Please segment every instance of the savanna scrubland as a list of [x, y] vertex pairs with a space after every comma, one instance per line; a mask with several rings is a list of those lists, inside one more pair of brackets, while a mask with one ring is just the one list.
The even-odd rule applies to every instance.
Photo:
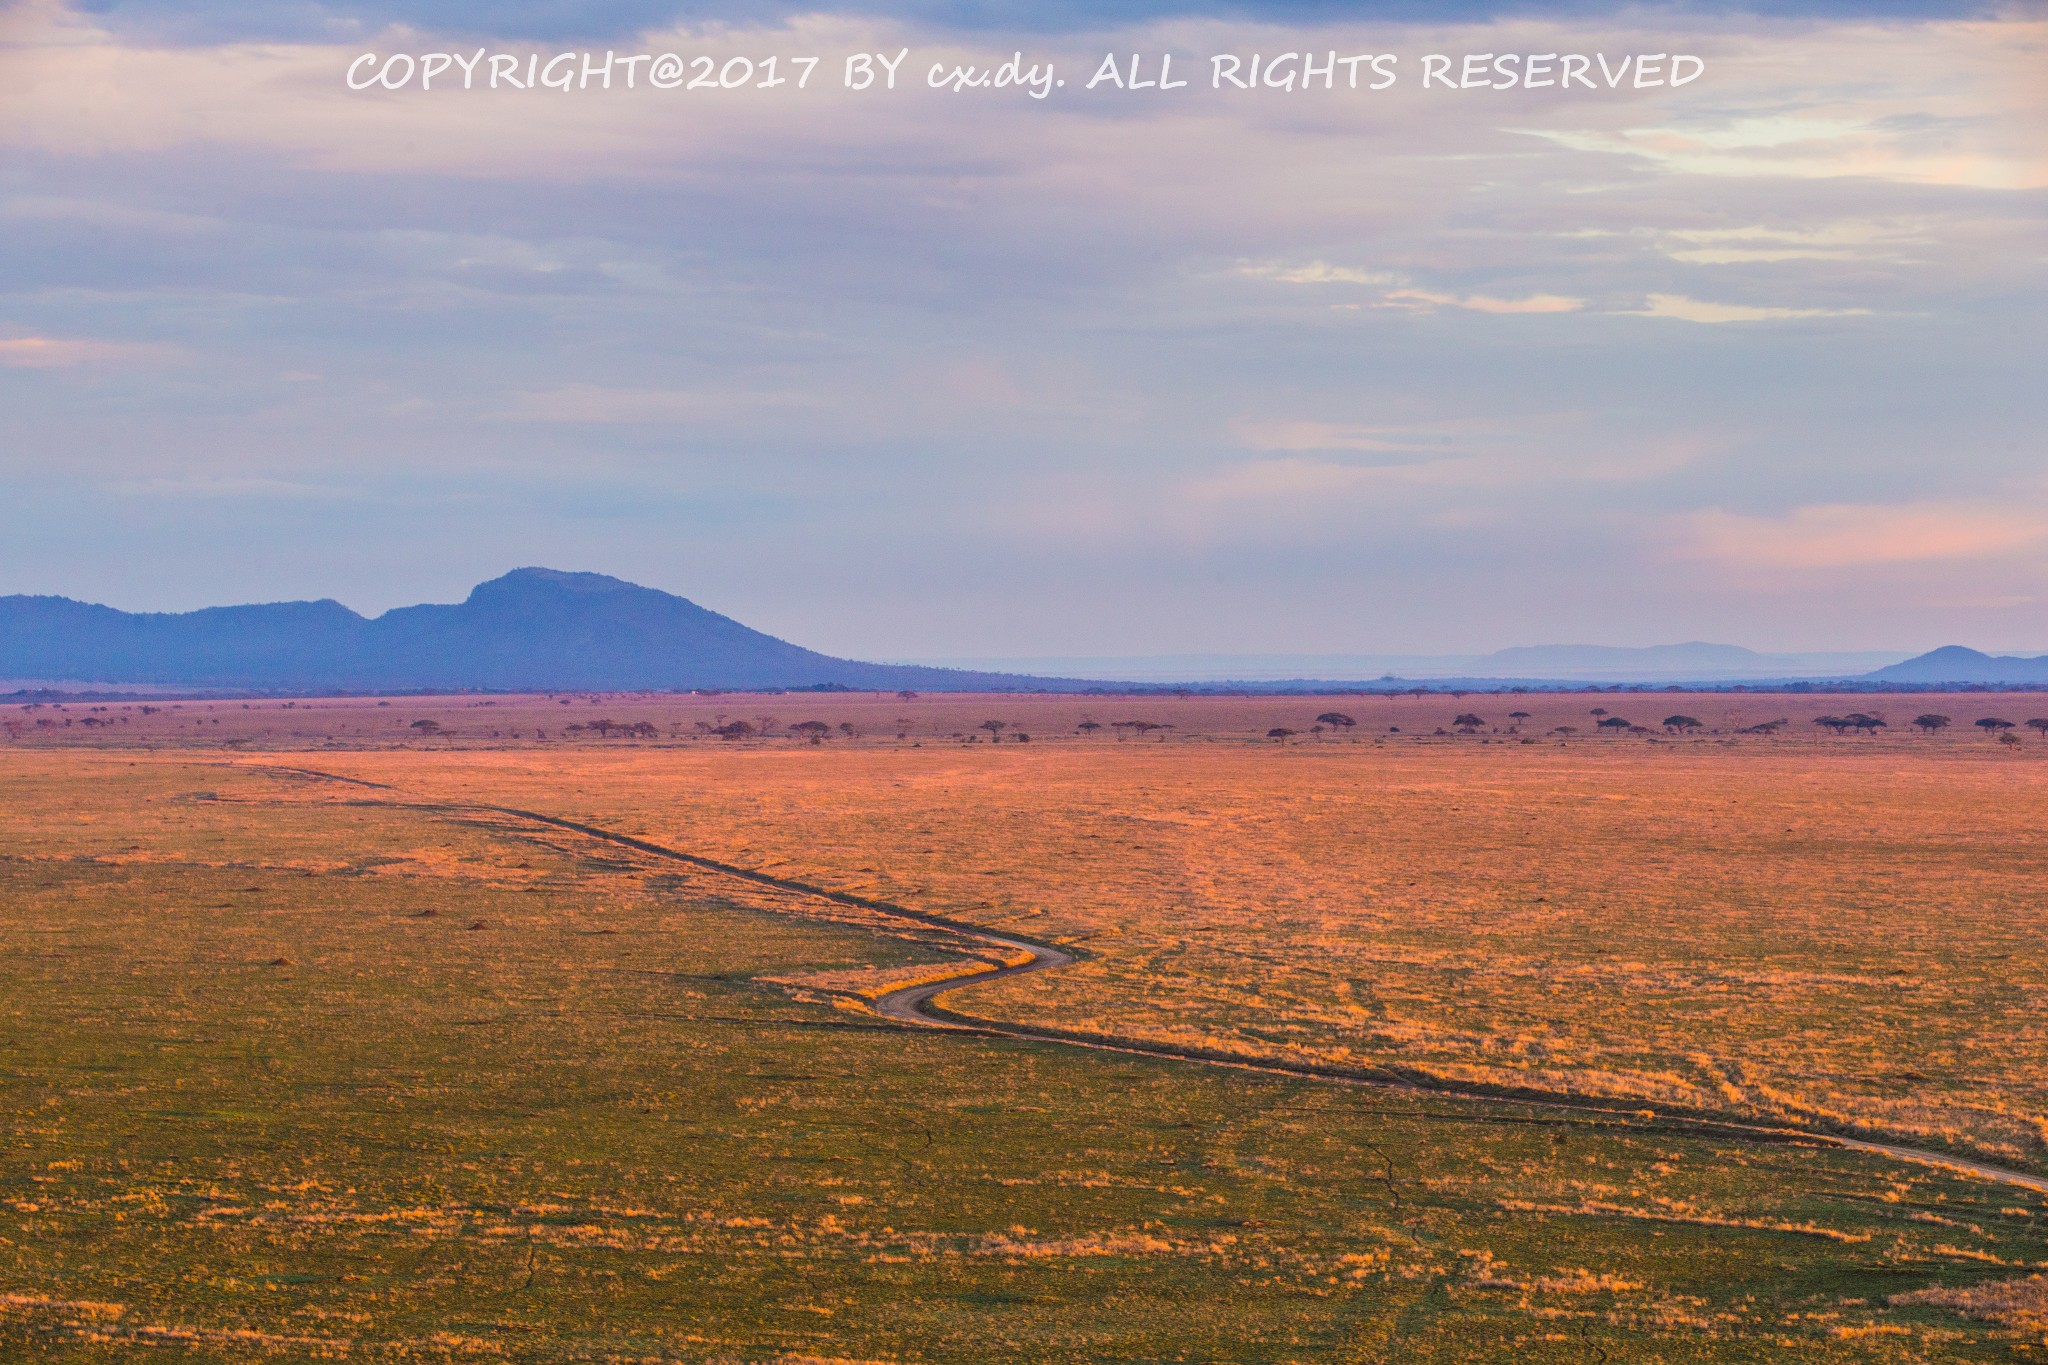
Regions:
[[[1876, 1137], [2046, 1171], [2042, 872], [2048, 744], [2002, 743], [1970, 722], [2048, 712], [2042, 698], [1648, 694], [1370, 698], [620, 697], [83, 703], [1, 710], [0, 903], [8, 1128], [0, 1241], [0, 1342], [43, 1358], [113, 1358], [151, 1341], [214, 1358], [797, 1359], [2000, 1359], [2043, 1343], [2041, 1195], [1939, 1169], [1796, 1142], [1750, 1142], [1687, 1122], [1693, 1114]], [[944, 936], [601, 843], [483, 806], [541, 811], [787, 878], [1073, 946], [1080, 963], [947, 996], [969, 1015], [1237, 1056], [1604, 1103], [1578, 1110], [1370, 1088], [896, 1027], [862, 1009], [865, 984], [927, 975], [959, 954]], [[1837, 735], [1811, 718], [1883, 706], [1887, 726]], [[1906, 722], [1931, 711], [1955, 724], [1923, 735]]]

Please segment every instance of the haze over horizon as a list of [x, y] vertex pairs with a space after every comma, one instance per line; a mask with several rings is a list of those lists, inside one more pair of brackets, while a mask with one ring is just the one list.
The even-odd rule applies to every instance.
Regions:
[[[1337, 8], [1147, 0], [1108, 20], [1072, 3], [820, 5], [399, 4], [29, 0], [0, 14], [0, 469], [0, 588], [148, 610], [331, 596], [362, 612], [451, 600], [515, 563], [603, 569], [833, 655], [878, 659], [1251, 654], [1469, 655], [1539, 641], [1732, 641], [1763, 652], [2048, 650], [2048, 503], [2038, 358], [2048, 351], [2048, 20], [2029, 7], [1954, 3], [1575, 6], [1563, 17], [1509, 2]], [[1045, 102], [983, 94], [723, 91], [717, 98], [348, 92], [341, 75], [355, 55], [457, 45], [746, 53], [914, 49], [916, 63], [1026, 54], [1059, 63], [1071, 87]], [[1708, 73], [1680, 91], [1247, 94], [1076, 91], [1104, 53], [1302, 50], [1420, 52], [1698, 52]]]
[[1488, 680], [1550, 684], [1729, 684], [1811, 679], [2028, 683], [2048, 681], [2048, 656], [1993, 656], [1953, 645], [1930, 651], [1763, 653], [1737, 645], [1696, 641], [1645, 647], [1575, 644], [1515, 646], [1477, 655], [1261, 654], [903, 658], [830, 656], [766, 633], [682, 597], [602, 574], [528, 566], [478, 584], [459, 603], [411, 604], [369, 617], [331, 599], [217, 606], [187, 613], [133, 614], [64, 597], [0, 595], [0, 692], [128, 683], [356, 690], [448, 687], [523, 690], [563, 687], [617, 690], [844, 686], [871, 689], [983, 690], [1020, 685], [1071, 691], [1078, 681], [1149, 684], [1332, 682], [1349, 685], [1380, 679], [1443, 683]]
[[[1853, 675], [1954, 643], [1949, 641], [1906, 647], [1846, 650], [1762, 649], [1736, 642], [1695, 640], [1621, 644], [1610, 641], [1524, 641], [1441, 652], [1377, 650], [1178, 650], [1050, 654], [909, 654], [868, 647], [844, 650], [839, 657], [895, 664], [981, 671], [1130, 680], [1268, 680], [1290, 678], [1359, 678], [1388, 672], [1416, 678], [1462, 676], [1549, 676], [1586, 679], [1701, 680], [1758, 676], [1812, 677]], [[421, 607], [458, 604], [470, 598], [478, 585], [444, 599], [416, 599], [373, 610], [356, 609], [332, 594], [301, 598], [256, 598], [167, 610], [172, 617], [242, 607], [334, 604], [367, 621]], [[607, 580], [631, 587], [650, 587], [716, 611], [717, 607], [681, 593], [595, 571], [528, 567], [508, 571]], [[58, 599], [127, 612], [139, 610], [62, 593], [14, 595]], [[2029, 656], [2048, 653], [2045, 645], [1984, 653]], [[764, 633], [802, 643], [772, 629]]]

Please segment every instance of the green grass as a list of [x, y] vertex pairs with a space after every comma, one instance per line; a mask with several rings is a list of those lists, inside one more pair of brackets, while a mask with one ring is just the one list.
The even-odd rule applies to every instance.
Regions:
[[193, 1359], [1050, 1361], [1933, 1360], [2013, 1358], [2014, 1334], [1929, 1309], [1888, 1308], [1888, 1293], [2016, 1275], [2048, 1257], [2035, 1196], [1827, 1149], [1734, 1144], [1613, 1118], [1427, 1099], [1027, 1044], [899, 1030], [762, 986], [759, 976], [926, 959], [928, 944], [772, 913], [763, 901], [593, 846], [405, 812], [309, 802], [291, 781], [166, 763], [70, 778], [48, 761], [10, 777], [0, 889], [0, 1359], [127, 1360], [151, 1342]]

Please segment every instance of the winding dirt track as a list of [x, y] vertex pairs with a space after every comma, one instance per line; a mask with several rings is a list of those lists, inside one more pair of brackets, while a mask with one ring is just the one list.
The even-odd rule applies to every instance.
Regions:
[[[577, 833], [589, 838], [784, 891], [812, 897], [952, 934], [964, 955], [977, 959], [991, 948], [1031, 954], [1030, 961], [983, 969], [890, 992], [871, 1002], [877, 1014], [905, 1025], [1136, 1056], [1356, 1087], [1599, 1116], [1629, 1126], [1778, 1145], [1833, 1146], [1944, 1169], [2048, 1195], [2048, 1178], [1938, 1151], [1866, 1140], [1822, 1131], [1732, 1121], [1705, 1114], [1665, 1112], [1650, 1118], [1640, 1109], [1550, 1092], [1466, 1089], [1392, 1071], [1378, 1074], [1278, 1061], [1255, 1061], [1193, 1048], [991, 1020], [953, 1011], [938, 998], [1007, 978], [1070, 966], [1078, 956], [1056, 945], [993, 931], [970, 923], [748, 869], [581, 822], [512, 807], [373, 799], [351, 804], [398, 807], [447, 815], [492, 814]], [[270, 768], [275, 771], [389, 791], [386, 785], [311, 770]]]

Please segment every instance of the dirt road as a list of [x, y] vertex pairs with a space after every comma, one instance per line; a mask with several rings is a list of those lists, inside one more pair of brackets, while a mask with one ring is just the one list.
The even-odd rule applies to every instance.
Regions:
[[[379, 799], [360, 804], [394, 806], [446, 815], [493, 814], [582, 834], [586, 837], [793, 893], [814, 897], [955, 935], [963, 955], [978, 956], [993, 948], [1032, 954], [1030, 960], [892, 991], [872, 1002], [879, 1015], [909, 1026], [943, 1029], [1336, 1084], [1405, 1091], [1420, 1097], [1449, 1098], [1599, 1115], [1635, 1124], [1769, 1143], [1828, 1145], [1954, 1171], [2048, 1195], [2048, 1177], [2001, 1167], [1962, 1156], [1814, 1130], [1740, 1122], [1702, 1114], [1658, 1114], [1561, 1094], [1463, 1089], [1389, 1071], [1380, 1075], [1280, 1061], [1258, 1061], [1176, 1046], [974, 1017], [940, 1004], [939, 998], [1008, 978], [1072, 966], [1077, 955], [1060, 946], [1014, 936], [953, 919], [760, 872], [580, 822], [517, 808], [478, 804], [445, 804]], [[377, 786], [308, 769], [290, 769], [295, 775]]]

